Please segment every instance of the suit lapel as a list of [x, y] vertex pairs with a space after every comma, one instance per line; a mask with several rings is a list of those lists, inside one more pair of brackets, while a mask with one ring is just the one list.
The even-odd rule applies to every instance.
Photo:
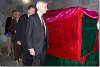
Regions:
[[34, 22], [35, 20], [37, 24], [38, 23], [40, 26], [41, 27], [43, 27], [41, 23], [41, 21], [37, 13], [35, 16]]

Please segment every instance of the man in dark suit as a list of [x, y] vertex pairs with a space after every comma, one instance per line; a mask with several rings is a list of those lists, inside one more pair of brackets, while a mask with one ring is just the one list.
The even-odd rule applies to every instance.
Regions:
[[8, 17], [7, 16], [5, 27], [5, 33], [6, 35], [9, 31], [10, 33], [10, 28], [8, 27], [12, 24], [12, 20], [15, 19], [16, 15], [16, 11], [18, 10], [12, 10], [12, 16]]
[[20, 51], [21, 47], [21, 45], [17, 44], [16, 41], [16, 26], [21, 15], [21, 12], [18, 10], [16, 10], [14, 14], [13, 20], [12, 18], [10, 25], [9, 26], [9, 33], [10, 31], [12, 35], [11, 38], [12, 46], [13, 50], [14, 58], [17, 64], [19, 64], [20, 63], [21, 55]]
[[44, 21], [42, 16], [44, 15], [42, 14], [45, 14], [47, 10], [47, 3], [43, 1], [38, 1], [36, 5], [37, 9], [37, 13], [33, 16], [32, 15], [29, 19], [29, 22], [27, 28], [28, 26], [27, 31], [28, 32], [27, 39], [27, 44], [28, 42], [27, 46], [30, 53], [30, 55], [34, 56], [33, 57], [34, 62], [35, 61], [34, 57], [38, 57], [38, 58], [40, 62], [36, 63], [39, 65], [45, 65], [45, 61], [46, 57], [47, 45], [48, 47], [47, 43], [48, 39], [47, 41], [47, 34], [48, 36], [47, 31], [47, 27], [45, 22]]
[[17, 43], [21, 45], [22, 45], [22, 62], [24, 66], [29, 66], [33, 63], [30, 62], [32, 62], [31, 58], [32, 60], [32, 57], [29, 52], [27, 46], [27, 36], [26, 38], [27, 33], [26, 35], [27, 31], [26, 33], [27, 23], [29, 23], [29, 17], [35, 14], [35, 7], [32, 5], [31, 4], [28, 8], [27, 14], [22, 15], [19, 19], [18, 24], [16, 30]]
[[17, 64], [19, 64], [19, 60], [21, 57], [20, 50], [21, 46], [16, 43], [16, 26], [20, 17], [21, 13], [19, 10], [13, 10], [12, 12], [12, 16], [7, 18], [6, 22], [5, 31], [5, 35], [9, 36], [10, 38], [11, 36], [11, 41], [10, 39], [11, 43], [8, 44], [8, 55], [9, 57], [11, 53], [13, 55], [15, 60]]

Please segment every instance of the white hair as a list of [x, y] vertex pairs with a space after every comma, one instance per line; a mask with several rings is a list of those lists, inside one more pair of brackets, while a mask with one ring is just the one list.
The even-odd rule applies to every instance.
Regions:
[[39, 9], [39, 7], [43, 5], [43, 4], [47, 4], [47, 2], [43, 1], [38, 1], [36, 4], [36, 8]]

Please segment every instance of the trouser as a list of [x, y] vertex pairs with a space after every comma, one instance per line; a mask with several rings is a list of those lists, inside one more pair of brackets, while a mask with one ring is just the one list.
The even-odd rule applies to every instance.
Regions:
[[46, 54], [46, 52], [42, 51], [44, 52], [40, 52], [42, 53], [36, 56], [34, 56], [30, 55], [29, 51], [27, 50], [28, 51], [24, 51], [22, 55], [22, 60], [23, 66], [33, 66], [31, 65], [36, 66], [45, 66]]
[[22, 49], [22, 45], [18, 45], [16, 40], [16, 36], [14, 35], [12, 35], [11, 40], [13, 45], [12, 45], [14, 57], [15, 60], [19, 60], [17, 59], [21, 58], [21, 55], [22, 51], [21, 53]]
[[47, 43], [46, 38], [43, 44], [44, 44], [42, 51], [39, 52], [42, 52], [38, 55], [34, 56], [30, 55], [29, 51], [26, 49], [27, 50], [23, 50], [22, 59], [24, 67], [25, 66], [33, 66], [31, 65], [36, 66], [45, 66], [45, 64], [46, 60], [45, 62], [46, 58], [47, 47]]

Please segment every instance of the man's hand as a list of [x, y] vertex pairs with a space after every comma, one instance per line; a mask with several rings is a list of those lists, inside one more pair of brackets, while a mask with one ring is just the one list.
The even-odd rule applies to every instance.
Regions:
[[35, 56], [35, 52], [34, 48], [30, 48], [32, 49], [28, 49], [30, 53], [30, 55]]
[[14, 32], [16, 33], [16, 29]]
[[21, 45], [21, 41], [17, 41], [17, 44], [20, 45]]

